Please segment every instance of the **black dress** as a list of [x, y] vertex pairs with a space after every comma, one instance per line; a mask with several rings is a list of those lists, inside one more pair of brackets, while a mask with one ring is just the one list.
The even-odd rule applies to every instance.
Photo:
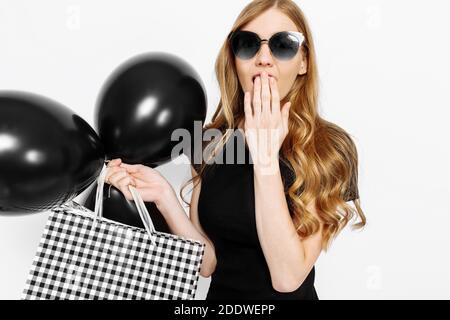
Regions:
[[[250, 156], [247, 146], [245, 152], [245, 164], [209, 164], [202, 182], [198, 205], [199, 220], [202, 227], [215, 246], [217, 262], [216, 270], [211, 277], [211, 283], [206, 299], [292, 299], [296, 300], [307, 299], [318, 299], [314, 285], [315, 271], [314, 267], [299, 288], [292, 292], [279, 292], [272, 288], [270, 273], [258, 238], [255, 217], [255, 205], [253, 173], [253, 164], [249, 162]], [[292, 170], [280, 160], [280, 169], [285, 187], [285, 191], [293, 180]], [[242, 130], [237, 130], [236, 140], [245, 141]], [[230, 148], [231, 138], [223, 149], [223, 155], [225, 160], [227, 147]], [[237, 160], [236, 153], [234, 159]]]

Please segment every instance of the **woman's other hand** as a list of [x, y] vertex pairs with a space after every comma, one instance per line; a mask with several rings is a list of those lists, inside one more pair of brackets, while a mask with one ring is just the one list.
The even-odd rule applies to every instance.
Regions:
[[113, 159], [108, 165], [108, 171], [105, 182], [112, 184], [123, 193], [127, 200], [133, 200], [132, 196], [128, 188], [129, 185], [133, 185], [140, 194], [142, 198], [145, 202], [154, 202], [160, 211], [167, 210], [173, 204], [178, 201], [176, 194], [169, 182], [156, 170], [147, 166], [140, 164], [133, 165], [124, 163], [119, 159]]

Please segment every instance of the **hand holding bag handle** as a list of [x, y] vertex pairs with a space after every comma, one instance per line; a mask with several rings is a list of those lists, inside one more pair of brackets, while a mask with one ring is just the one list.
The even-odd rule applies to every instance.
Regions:
[[[147, 232], [153, 245], [157, 244], [156, 243], [153, 235], [156, 231], [156, 230], [152, 221], [149, 213], [146, 207], [142, 198], [137, 190], [133, 186], [129, 185], [129, 189], [133, 197], [133, 201], [134, 201], [139, 214]], [[98, 218], [102, 219], [103, 207], [103, 192], [106, 175], [108, 168], [104, 166], [97, 180], [97, 185], [95, 206], [94, 213], [94, 227], [96, 224]]]

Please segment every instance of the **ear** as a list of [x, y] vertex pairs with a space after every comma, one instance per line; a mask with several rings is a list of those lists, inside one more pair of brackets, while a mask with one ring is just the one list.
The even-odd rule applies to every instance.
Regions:
[[298, 74], [298, 75], [302, 75], [306, 73], [307, 71], [307, 61], [305, 56], [303, 56], [301, 61], [300, 68]]

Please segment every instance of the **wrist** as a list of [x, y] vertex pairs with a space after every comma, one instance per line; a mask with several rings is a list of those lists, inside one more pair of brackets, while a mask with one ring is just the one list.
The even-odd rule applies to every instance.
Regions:
[[278, 158], [275, 158], [263, 163], [261, 162], [257, 163], [259, 162], [254, 163], [253, 168], [254, 166], [254, 174], [258, 176], [271, 176], [276, 175], [280, 173], [280, 169], [279, 162]]
[[159, 211], [164, 215], [166, 214], [175, 208], [179, 202], [177, 197], [174, 191], [171, 187], [167, 187], [162, 191], [159, 198], [155, 200], [155, 204]]

